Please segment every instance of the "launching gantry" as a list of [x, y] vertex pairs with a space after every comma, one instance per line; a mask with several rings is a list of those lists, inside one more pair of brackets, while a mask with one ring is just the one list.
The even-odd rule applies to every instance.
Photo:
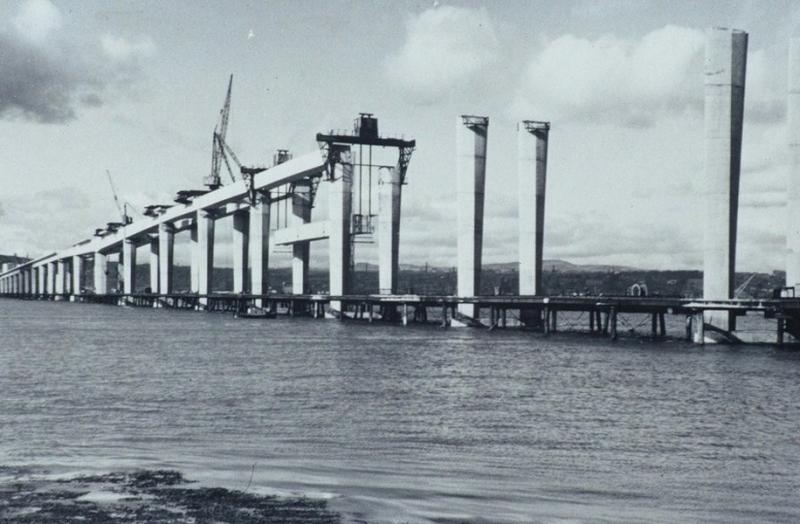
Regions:
[[[379, 294], [395, 294], [397, 289], [401, 194], [410, 160], [416, 144], [414, 140], [379, 136], [378, 119], [371, 113], [360, 113], [354, 124], [353, 133], [318, 133], [316, 139], [327, 160], [327, 179], [336, 184], [337, 177], [336, 164], [347, 163], [350, 167], [340, 175], [350, 178], [343, 183], [351, 185], [347, 192], [350, 199], [356, 188], [358, 197], [354, 207], [351, 200], [345, 203], [347, 210], [342, 216], [349, 220], [352, 216], [352, 223], [342, 223], [342, 229], [345, 235], [342, 248], [348, 250], [347, 258], [343, 263], [347, 273], [352, 272], [354, 261], [354, 248], [359, 236], [371, 235], [375, 232], [377, 219], [379, 263]], [[395, 165], [376, 165], [373, 161], [373, 148], [396, 148], [398, 153]], [[377, 173], [378, 197], [378, 214], [374, 214], [373, 187]], [[334, 294], [346, 294], [349, 289], [346, 279], [343, 292]]]

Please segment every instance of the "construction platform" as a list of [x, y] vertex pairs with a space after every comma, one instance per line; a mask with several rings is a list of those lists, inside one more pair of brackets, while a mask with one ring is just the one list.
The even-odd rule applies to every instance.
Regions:
[[[734, 317], [755, 313], [776, 321], [776, 343], [800, 341], [800, 298], [748, 299], [734, 299], [722, 301], [664, 297], [605, 296], [520, 296], [508, 295], [461, 297], [449, 295], [418, 295], [414, 294], [384, 295], [271, 294], [263, 295], [223, 293], [197, 294], [108, 293], [75, 295], [63, 294], [11, 294], [4, 297], [31, 300], [49, 300], [208, 311], [213, 312], [240, 312], [254, 306], [280, 314], [318, 318], [335, 318], [343, 320], [386, 321], [399, 322], [406, 325], [412, 322], [434, 322], [444, 326], [468, 326], [492, 329], [514, 327], [551, 334], [558, 330], [558, 312], [588, 312], [588, 331], [616, 339], [619, 331], [618, 320], [620, 314], [650, 315], [651, 320], [651, 336], [666, 337], [666, 315], [685, 316], [685, 338], [699, 344], [711, 342], [741, 343], [733, 331], [725, 333], [702, 320], [710, 312], [727, 312]], [[478, 318], [466, 317], [458, 311], [461, 304], [474, 305], [486, 314]], [[535, 322], [521, 323], [521, 318], [534, 318]]]

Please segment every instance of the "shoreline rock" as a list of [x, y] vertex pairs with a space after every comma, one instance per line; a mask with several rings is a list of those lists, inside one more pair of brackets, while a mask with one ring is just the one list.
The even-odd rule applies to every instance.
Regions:
[[84, 524], [117, 523], [165, 523], [196, 524], [206, 522], [251, 523], [264, 522], [332, 524], [341, 522], [340, 516], [327, 509], [326, 501], [297, 497], [266, 496], [216, 487], [201, 487], [184, 478], [181, 473], [173, 470], [141, 470], [82, 476], [66, 479], [36, 479], [32, 472], [3, 468], [0, 484], [0, 523], [12, 522], [19, 523], [53, 524], [70, 521]]

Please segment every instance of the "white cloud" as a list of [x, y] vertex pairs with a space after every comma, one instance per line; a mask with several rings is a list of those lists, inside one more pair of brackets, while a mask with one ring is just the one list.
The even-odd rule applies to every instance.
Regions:
[[28, 0], [21, 7], [16, 16], [12, 19], [12, 23], [19, 36], [34, 43], [43, 43], [53, 32], [61, 27], [61, 15], [57, 7], [48, 0]]
[[[608, 121], [632, 127], [646, 127], [653, 124], [658, 118], [668, 114], [684, 114], [688, 111], [699, 117], [703, 107], [703, 58], [705, 42], [704, 30], [668, 25], [635, 39], [606, 35], [592, 39], [566, 34], [549, 41], [531, 55], [514, 104], [518, 113], [537, 114], [553, 120]], [[746, 119], [753, 122], [778, 122], [784, 115], [785, 58], [783, 49], [768, 48], [750, 51], [748, 56], [746, 98]]]
[[705, 34], [699, 30], [669, 25], [645, 35], [639, 40], [621, 38], [611, 35], [590, 39], [567, 34], [549, 42], [531, 57], [518, 96], [518, 104], [532, 114], [539, 114], [553, 119], [600, 120], [612, 120], [635, 126], [649, 125], [658, 112], [683, 111], [692, 106], [699, 107], [702, 102], [702, 55]]
[[107, 34], [102, 36], [101, 41], [101, 47], [105, 55], [111, 59], [118, 62], [125, 62], [151, 56], [155, 51], [155, 44], [152, 39], [146, 36], [140, 36], [137, 40], [132, 41], [122, 37]]
[[499, 52], [498, 42], [491, 19], [486, 9], [474, 9], [446, 6], [429, 9], [408, 21], [406, 40], [399, 53], [388, 58], [385, 65], [388, 78], [415, 101], [422, 104], [429, 104], [440, 100], [451, 90], [472, 79], [480, 72], [497, 60]]

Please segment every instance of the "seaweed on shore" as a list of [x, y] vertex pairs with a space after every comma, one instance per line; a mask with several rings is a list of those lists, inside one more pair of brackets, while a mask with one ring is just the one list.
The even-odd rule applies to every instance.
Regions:
[[46, 524], [68, 522], [79, 522], [83, 524], [118, 523], [189, 523], [222, 522], [242, 524], [279, 522], [284, 523], [310, 523], [329, 524], [341, 522], [339, 516], [328, 510], [325, 502], [320, 500], [266, 496], [215, 487], [194, 487], [178, 472], [170, 470], [138, 470], [72, 478], [65, 480], [36, 480], [27, 475], [15, 475], [12, 480], [0, 484], [0, 523]]

